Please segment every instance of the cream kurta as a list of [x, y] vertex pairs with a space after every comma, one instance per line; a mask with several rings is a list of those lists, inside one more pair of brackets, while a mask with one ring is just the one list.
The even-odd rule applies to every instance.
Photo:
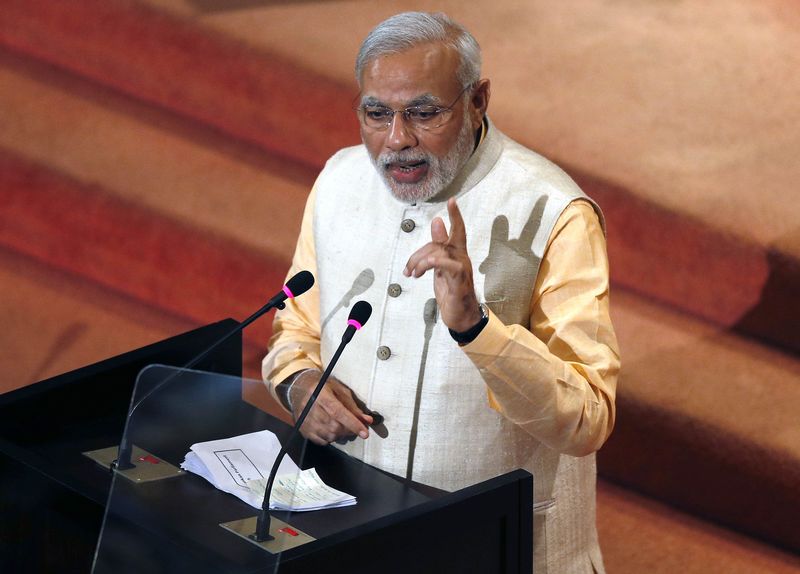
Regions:
[[[597, 217], [577, 186], [555, 165], [513, 142], [492, 127], [456, 181], [437, 200], [409, 206], [392, 198], [370, 163], [364, 146], [342, 150], [327, 163], [310, 198], [291, 272], [309, 268], [320, 285], [277, 314], [271, 352], [264, 361], [264, 376], [276, 384], [297, 370], [325, 365], [339, 343], [351, 302], [362, 298], [375, 308], [370, 322], [352, 341], [333, 373], [370, 407], [384, 416], [389, 436], [355, 440], [342, 448], [370, 464], [450, 491], [520, 467], [534, 473], [534, 536], [536, 572], [591, 572], [592, 564], [603, 570], [595, 532], [594, 451], [601, 446], [613, 427], [615, 383], [619, 364], [614, 335], [608, 315], [608, 275], [604, 237]], [[466, 347], [458, 347], [436, 315], [431, 272], [416, 280], [401, 275], [408, 257], [430, 239], [430, 221], [437, 216], [446, 218], [445, 198], [455, 195], [465, 221], [477, 295], [491, 310], [490, 322], [478, 338]]]

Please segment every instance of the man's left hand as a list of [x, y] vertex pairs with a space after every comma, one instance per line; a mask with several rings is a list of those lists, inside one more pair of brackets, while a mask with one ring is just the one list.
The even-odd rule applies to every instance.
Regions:
[[409, 259], [404, 270], [404, 275], [408, 277], [420, 277], [429, 270], [434, 269], [434, 291], [441, 318], [447, 327], [457, 332], [463, 332], [468, 330], [480, 321], [481, 314], [474, 288], [471, 261], [467, 253], [465, 224], [455, 199], [451, 198], [446, 203], [451, 226], [449, 235], [442, 219], [438, 217], [431, 222], [431, 241], [415, 252]]

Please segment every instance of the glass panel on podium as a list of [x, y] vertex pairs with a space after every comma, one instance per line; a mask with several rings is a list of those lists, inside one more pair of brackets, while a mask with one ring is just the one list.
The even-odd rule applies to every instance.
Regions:
[[[265, 481], [272, 467], [274, 456], [266, 463], [239, 443], [211, 444], [201, 455], [214, 459], [208, 464], [196, 454], [186, 457], [193, 445], [264, 431], [272, 432], [250, 437], [250, 443], [266, 450], [272, 440], [275, 453], [289, 436], [289, 426], [242, 401], [242, 378], [158, 365], [144, 368], [137, 378], [121, 446], [85, 454], [112, 467], [113, 479], [93, 567], [95, 574], [120, 574], [126, 572], [190, 572], [194, 574], [226, 572], [245, 573], [278, 571], [283, 551], [314, 539], [292, 520], [301, 513], [273, 511], [270, 528], [273, 540], [258, 542], [248, 536], [255, 533], [257, 509], [239, 498], [247, 498], [260, 506]], [[276, 482], [289, 499], [296, 498], [292, 489], [298, 472], [285, 470], [292, 460], [302, 467], [306, 443], [297, 437]], [[238, 497], [215, 488], [210, 482], [223, 482], [223, 477]], [[194, 464], [195, 473], [180, 467]]]

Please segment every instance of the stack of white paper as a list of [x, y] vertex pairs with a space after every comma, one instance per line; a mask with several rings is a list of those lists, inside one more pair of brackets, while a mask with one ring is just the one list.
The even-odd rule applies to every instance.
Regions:
[[[353, 505], [356, 501], [355, 497], [332, 488], [325, 484], [313, 468], [301, 471], [298, 475], [290, 474], [277, 476], [274, 482], [270, 498], [270, 508], [282, 510], [307, 511]], [[258, 496], [258, 501], [263, 500], [266, 484], [266, 479], [248, 481], [248, 485]]]
[[[280, 444], [276, 436], [269, 431], [260, 431], [235, 437], [194, 444], [181, 466], [184, 470], [195, 473], [204, 478], [217, 488], [234, 495], [255, 508], [261, 507], [268, 475], [280, 450]], [[270, 508], [283, 510], [302, 511], [314, 510], [356, 504], [355, 497], [336, 490], [324, 484], [314, 469], [301, 471], [287, 455], [281, 462], [270, 498]]]

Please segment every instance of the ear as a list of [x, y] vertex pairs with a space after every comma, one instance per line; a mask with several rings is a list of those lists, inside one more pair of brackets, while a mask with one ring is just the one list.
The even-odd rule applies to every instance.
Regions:
[[473, 90], [470, 102], [470, 116], [474, 131], [479, 127], [486, 113], [490, 97], [490, 79], [480, 79]]

